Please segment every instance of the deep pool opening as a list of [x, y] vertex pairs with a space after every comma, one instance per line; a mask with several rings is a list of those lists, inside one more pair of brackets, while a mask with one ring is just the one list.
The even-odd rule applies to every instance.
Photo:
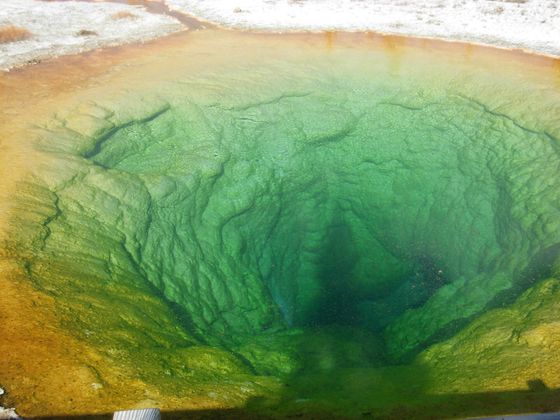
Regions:
[[[314, 274], [320, 286], [320, 292], [313, 305], [313, 309], [306, 318], [300, 320], [295, 326], [306, 326], [313, 327], [335, 325], [361, 326], [370, 330], [379, 332], [388, 324], [408, 309], [413, 309], [421, 306], [441, 287], [448, 283], [444, 267], [431, 256], [419, 253], [413, 256], [407, 255], [404, 273], [393, 290], [377, 295], [368, 295], [352, 287], [355, 267], [360, 257], [352, 237], [352, 232], [339, 214], [328, 228], [321, 247], [316, 256], [316, 270]], [[368, 302], [370, 311], [374, 305], [378, 307], [373, 320], [364, 313], [363, 303]]]
[[[483, 310], [503, 304], [500, 292], [515, 297], [543, 276], [525, 276], [523, 286], [513, 287], [502, 279], [516, 277], [522, 261], [515, 256], [516, 248], [528, 257], [539, 250], [520, 234], [514, 208], [519, 204], [510, 185], [515, 178], [516, 161], [523, 158], [511, 144], [528, 141], [545, 148], [551, 145], [545, 136], [525, 130], [498, 114], [483, 114], [490, 128], [497, 122], [510, 125], [507, 131], [476, 137], [467, 136], [457, 125], [481, 124], [477, 108], [468, 103], [454, 101], [424, 108], [378, 106], [369, 109], [359, 120], [352, 114], [329, 132], [306, 133], [307, 119], [283, 111], [283, 103], [265, 103], [262, 113], [267, 117], [255, 123], [252, 109], [208, 111], [208, 119], [197, 121], [190, 104], [173, 107], [167, 103], [151, 117], [112, 129], [85, 156], [106, 175], [116, 176], [148, 193], [145, 222], [132, 254], [144, 277], [190, 317], [187, 328], [208, 342], [234, 349], [247, 336], [293, 328], [351, 327], [364, 329], [386, 342], [385, 356], [394, 362], [409, 360], [431, 344], [453, 334]], [[492, 291], [466, 313], [440, 310], [439, 319], [424, 332], [424, 321], [430, 314], [430, 302], [442, 303], [450, 293], [459, 293], [456, 284], [475, 278]], [[290, 98], [290, 107], [306, 106], [307, 96]], [[270, 128], [300, 126], [301, 135]], [[223, 136], [219, 147], [199, 138]], [[441, 107], [441, 121], [434, 121], [435, 108]], [[336, 107], [328, 111], [341, 115], [348, 111]], [[399, 120], [398, 130], [383, 121]], [[222, 128], [210, 127], [209, 121], [221, 121]], [[461, 116], [475, 112], [477, 120]], [[425, 128], [422, 117], [432, 121]], [[503, 237], [517, 237], [512, 244]], [[458, 120], [449, 126], [449, 117]], [[496, 161], [495, 153], [505, 156]]]
[[351, 280], [352, 272], [356, 264], [358, 257], [352, 238], [352, 234], [345, 222], [338, 222], [331, 227], [325, 239], [325, 243], [318, 256], [317, 269], [316, 275], [321, 286], [322, 293], [316, 303], [316, 312], [304, 321], [304, 325], [315, 326], [334, 324], [357, 324], [358, 318], [356, 304], [359, 298], [354, 291], [347, 287]]

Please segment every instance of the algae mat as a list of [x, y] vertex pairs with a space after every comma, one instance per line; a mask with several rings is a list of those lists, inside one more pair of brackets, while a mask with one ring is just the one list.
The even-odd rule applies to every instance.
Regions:
[[476, 47], [367, 34], [267, 35], [206, 30], [136, 46], [59, 59], [1, 77], [1, 188], [2, 289], [0, 385], [8, 391], [3, 402], [28, 416], [108, 413], [115, 409], [156, 406], [177, 416], [269, 416], [435, 418], [558, 409], [560, 335], [558, 262], [560, 223], [559, 211], [560, 65], [554, 60]]

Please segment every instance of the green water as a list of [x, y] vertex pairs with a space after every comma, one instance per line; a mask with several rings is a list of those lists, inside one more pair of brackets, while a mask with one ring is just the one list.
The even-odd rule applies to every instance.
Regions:
[[[25, 186], [24, 208], [42, 207], [41, 229], [21, 247], [33, 254], [27, 267], [35, 285], [65, 302], [68, 326], [86, 339], [104, 347], [132, 345], [132, 354], [202, 343], [231, 351], [252, 374], [275, 376], [298, 387], [291, 399], [306, 405], [314, 387], [328, 399], [346, 398], [360, 386], [354, 370], [371, 373], [363, 387], [385, 383], [376, 398], [396, 406], [420, 391], [413, 385], [404, 392], [407, 377], [430, 376], [416, 371], [384, 371], [382, 367], [410, 361], [423, 350], [450, 337], [486, 311], [511, 304], [522, 292], [553, 274], [560, 244], [558, 128], [522, 113], [521, 97], [531, 104], [539, 102], [528, 89], [483, 75], [480, 83], [466, 70], [442, 68], [442, 75], [389, 70], [393, 64], [345, 51], [318, 62], [267, 59], [256, 68], [233, 66], [162, 83], [156, 92], [116, 102], [96, 100], [40, 133], [39, 148], [52, 159], [39, 179]], [[173, 312], [178, 325], [162, 326], [157, 311], [147, 314], [132, 296], [130, 289], [157, 297]], [[102, 316], [114, 310], [123, 313], [117, 318]], [[500, 95], [509, 88], [514, 93], [500, 101]]]

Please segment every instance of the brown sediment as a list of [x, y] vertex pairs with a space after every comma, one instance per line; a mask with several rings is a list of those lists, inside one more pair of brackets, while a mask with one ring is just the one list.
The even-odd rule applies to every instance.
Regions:
[[5, 26], [0, 26], [0, 44], [15, 42], [25, 40], [31, 37], [33, 35], [26, 29], [11, 25], [7, 25]]

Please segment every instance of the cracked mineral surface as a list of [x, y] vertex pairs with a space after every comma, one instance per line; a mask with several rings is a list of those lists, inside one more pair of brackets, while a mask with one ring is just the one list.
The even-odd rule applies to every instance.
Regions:
[[1, 76], [2, 184], [1, 199], [2, 305], [13, 305], [0, 319], [1, 346], [0, 379], [8, 403], [24, 415], [83, 414], [154, 405], [167, 410], [234, 409], [239, 417], [248, 413], [360, 416], [367, 412], [394, 418], [449, 417], [558, 409], [558, 296], [559, 210], [560, 68], [557, 61], [471, 46], [366, 35], [259, 35], [210, 30], [84, 58], [72, 57]]

